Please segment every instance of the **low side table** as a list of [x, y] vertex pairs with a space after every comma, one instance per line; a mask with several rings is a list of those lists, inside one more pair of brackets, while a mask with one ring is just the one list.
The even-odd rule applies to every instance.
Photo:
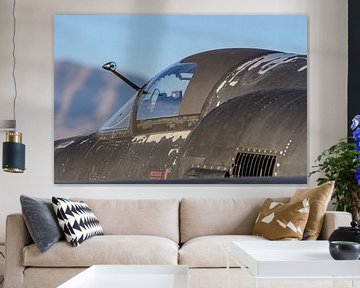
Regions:
[[94, 265], [57, 287], [60, 288], [97, 288], [101, 287], [112, 288], [118, 287], [125, 288], [189, 288], [188, 266], [184, 265]]
[[[229, 255], [242, 269], [247, 271], [252, 280], [252, 287], [259, 287], [260, 280], [288, 280], [321, 281], [330, 280], [333, 287], [353, 287], [360, 288], [360, 260], [334, 260], [329, 253], [329, 245], [328, 241], [274, 241], [258, 242], [236, 241], [231, 244]], [[344, 280], [350, 284], [343, 286]], [[303, 287], [302, 285], [297, 287]]]

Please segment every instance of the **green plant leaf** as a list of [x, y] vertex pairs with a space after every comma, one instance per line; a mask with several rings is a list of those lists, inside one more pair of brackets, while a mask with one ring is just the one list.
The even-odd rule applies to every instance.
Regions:
[[335, 181], [334, 191], [332, 196], [334, 206], [337, 211], [345, 211], [352, 212], [352, 206], [351, 193], [354, 191], [359, 191], [359, 186], [355, 178], [355, 173], [360, 166], [360, 161], [358, 157], [360, 153], [355, 150], [355, 143], [350, 143], [346, 141], [349, 139], [341, 139], [338, 143], [333, 145], [321, 152], [321, 153], [316, 159], [317, 165], [312, 166], [312, 171], [310, 171], [309, 176], [318, 174], [316, 182], [320, 185], [329, 181]]

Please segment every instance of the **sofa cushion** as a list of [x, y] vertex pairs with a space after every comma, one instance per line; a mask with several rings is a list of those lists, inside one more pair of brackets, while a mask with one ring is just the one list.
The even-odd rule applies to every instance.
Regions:
[[167, 264], [176, 265], [178, 258], [178, 244], [171, 240], [163, 237], [155, 236], [129, 235], [105, 235], [92, 237], [76, 248], [67, 242], [63, 241], [57, 243], [49, 250], [41, 254], [34, 244], [24, 247], [23, 254], [23, 261], [25, 266], [48, 267], [86, 267], [97, 264]]
[[262, 236], [270, 240], [301, 240], [303, 236], [305, 227], [309, 216], [309, 203], [308, 198], [295, 203], [288, 203], [286, 204], [267, 198], [264, 203], [260, 211], [252, 232], [253, 235]]
[[306, 236], [304, 240], [316, 240], [319, 236], [323, 225], [323, 221], [326, 210], [331, 198], [334, 187], [334, 181], [329, 181], [319, 186], [312, 188], [302, 189], [298, 189], [290, 200], [290, 203], [294, 203], [302, 200], [306, 198], [309, 199], [310, 208], [309, 217], [305, 228], [305, 232]]
[[98, 219], [96, 217], [92, 211], [87, 205], [87, 204], [81, 201], [71, 201], [67, 199], [58, 197], [52, 197], [53, 206], [60, 226], [63, 230], [65, 235], [65, 239], [74, 246], [78, 246], [88, 239], [95, 236], [103, 235], [103, 230]]
[[51, 199], [44, 199], [32, 197], [29, 197], [25, 195], [20, 195], [20, 200], [23, 216], [27, 227], [30, 234], [34, 242], [38, 247], [41, 252], [45, 252], [53, 245], [57, 242], [64, 238], [64, 234], [58, 223], [53, 207]]
[[60, 268], [56, 267], [48, 268], [40, 267], [42, 268], [34, 267], [30, 267], [24, 270], [24, 280], [22, 288], [53, 288], [58, 287], [66, 281], [87, 269], [87, 267], [80, 267], [76, 268], [72, 267], [68, 268]]
[[93, 212], [99, 220], [102, 226], [105, 235], [150, 235], [166, 237], [177, 242], [179, 241], [179, 199], [141, 199], [137, 200], [127, 199], [94, 199], [74, 198], [74, 200], [81, 200], [85, 202]]
[[[252, 229], [261, 206], [262, 206], [264, 199], [205, 199], [185, 198], [181, 200], [180, 213], [181, 244], [189, 240], [196, 237], [210, 235], [247, 235], [251, 234]], [[285, 197], [278, 201], [289, 201]]]
[[[179, 251], [179, 264], [186, 265], [193, 267], [199, 268], [212, 267], [218, 268], [227, 266], [227, 258], [230, 247], [232, 241], [269, 241], [262, 237], [249, 235], [216, 235], [212, 236], [203, 236], [191, 239], [183, 245]], [[229, 265], [232, 267], [240, 267], [235, 262], [231, 260]]]

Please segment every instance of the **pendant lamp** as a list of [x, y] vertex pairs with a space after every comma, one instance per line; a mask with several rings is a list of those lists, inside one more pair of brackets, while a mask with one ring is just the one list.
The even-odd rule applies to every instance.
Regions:
[[25, 146], [22, 142], [22, 132], [17, 131], [16, 120], [16, 109], [17, 89], [15, 73], [16, 64], [15, 49], [16, 18], [15, 14], [16, 0], [14, 0], [13, 3], [12, 15], [13, 17], [13, 29], [12, 42], [13, 48], [12, 52], [13, 62], [12, 76], [14, 85], [13, 114], [13, 120], [4, 120], [0, 121], [0, 130], [6, 131], [6, 139], [3, 143], [3, 157], [2, 166], [4, 171], [14, 173], [20, 173], [24, 172], [25, 168]]

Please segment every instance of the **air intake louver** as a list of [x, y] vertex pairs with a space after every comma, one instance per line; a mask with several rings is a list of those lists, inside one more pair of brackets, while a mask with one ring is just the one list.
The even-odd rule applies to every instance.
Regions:
[[270, 177], [274, 176], [273, 174], [275, 166], [276, 160], [276, 155], [269, 155], [250, 153], [237, 153], [235, 158], [235, 162], [232, 169], [232, 177]]

